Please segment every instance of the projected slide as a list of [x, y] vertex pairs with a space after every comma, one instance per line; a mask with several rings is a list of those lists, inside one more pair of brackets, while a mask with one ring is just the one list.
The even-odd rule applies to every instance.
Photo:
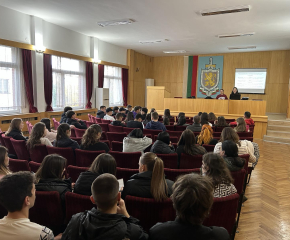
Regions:
[[238, 89], [240, 94], [241, 93], [251, 93], [264, 94], [265, 92], [267, 69], [236, 69], [235, 76], [235, 85]]

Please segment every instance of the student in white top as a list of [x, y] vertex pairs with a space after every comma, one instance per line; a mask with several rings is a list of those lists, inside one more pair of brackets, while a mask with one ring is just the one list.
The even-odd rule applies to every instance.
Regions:
[[[51, 122], [49, 118], [42, 118], [44, 119], [40, 119], [42, 120], [40, 121], [44, 123], [46, 127], [45, 134], [45, 138], [47, 138], [52, 144], [56, 139], [57, 131], [52, 129], [51, 128]], [[74, 125], [70, 125], [73, 126], [74, 128]]]
[[0, 238], [4, 240], [14, 240], [18, 239], [25, 240], [39, 240], [43, 239], [50, 240], [57, 240], [61, 239], [61, 235], [59, 235], [54, 238], [53, 232], [48, 228], [29, 221], [29, 209], [33, 207], [35, 202], [35, 192], [34, 175], [28, 172], [18, 172], [13, 174], [9, 174], [3, 177], [0, 182], [0, 204], [8, 211], [8, 215], [1, 219], [0, 220]]
[[45, 124], [41, 122], [34, 124], [32, 131], [31, 130], [31, 134], [27, 143], [28, 149], [32, 149], [38, 144], [43, 144], [47, 146], [53, 146], [51, 142], [47, 138], [43, 137], [45, 136], [45, 132], [46, 128]]
[[116, 121], [115, 120], [115, 119], [116, 118], [112, 117], [113, 110], [111, 108], [107, 108], [106, 110], [106, 114], [103, 119], [106, 120]]

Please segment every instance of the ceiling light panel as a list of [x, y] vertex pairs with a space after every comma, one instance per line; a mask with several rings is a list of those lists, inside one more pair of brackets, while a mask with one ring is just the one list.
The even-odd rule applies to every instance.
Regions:
[[231, 13], [235, 13], [246, 12], [250, 11], [250, 6], [243, 6], [239, 7], [234, 7], [221, 9], [207, 10], [201, 11], [200, 14], [202, 16], [208, 16], [221, 15]]
[[247, 46], [245, 47], [228, 47], [229, 50], [236, 50], [251, 49], [256, 49], [256, 46]]
[[123, 19], [119, 20], [115, 20], [107, 21], [97, 22], [98, 25], [102, 27], [113, 26], [122, 25], [131, 24], [135, 22], [135, 20], [131, 19]]
[[240, 37], [251, 36], [255, 35], [255, 32], [250, 32], [248, 33], [243, 33], [229, 34], [219, 35], [216, 37], [221, 38], [225, 38]]
[[186, 50], [175, 50], [173, 51], [164, 51], [162, 52], [168, 54], [181, 53], [186, 53]]

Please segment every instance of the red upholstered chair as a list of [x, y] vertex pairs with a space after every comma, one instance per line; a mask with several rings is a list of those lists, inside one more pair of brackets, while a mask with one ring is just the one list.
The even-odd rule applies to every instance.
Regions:
[[124, 152], [110, 151], [109, 154], [111, 154], [115, 159], [117, 163], [117, 166], [121, 168], [129, 168], [134, 169], [138, 168], [138, 166], [139, 160], [141, 156], [141, 152]]
[[113, 141], [111, 143], [112, 147], [112, 151], [116, 151], [121, 152], [123, 151], [123, 142]]
[[100, 125], [102, 129], [103, 132], [108, 132], [109, 131], [108, 126], [108, 124], [106, 123], [98, 123], [98, 125]]
[[209, 217], [204, 220], [203, 225], [206, 226], [214, 226], [223, 227], [227, 230], [229, 234], [233, 236], [232, 239], [234, 239], [234, 237], [236, 229], [236, 216], [238, 205], [239, 198], [239, 194], [234, 194], [226, 197], [218, 198], [214, 198], [214, 201]]
[[131, 176], [137, 173], [139, 173], [139, 169], [135, 169], [121, 168], [117, 167], [117, 171], [116, 175], [117, 179], [123, 179], [125, 184], [128, 180], [129, 180]]
[[164, 168], [164, 172], [167, 179], [174, 181], [176, 181], [177, 177], [181, 175], [192, 173], [200, 174], [200, 168], [190, 169], [172, 169]]
[[78, 213], [83, 212], [87, 210], [91, 210], [94, 207], [96, 207], [91, 201], [89, 196], [82, 195], [74, 193], [68, 192], [65, 195], [66, 208], [66, 212], [65, 223], [68, 223], [73, 215]]
[[107, 137], [106, 132], [102, 132], [101, 139], [99, 140], [107, 140]]
[[222, 132], [213, 132], [213, 137], [219, 137], [220, 139], [221, 133]]
[[36, 173], [39, 168], [41, 164], [41, 163], [36, 162], [32, 161], [30, 161], [29, 164], [29, 166], [32, 172]]
[[151, 134], [152, 135], [151, 139], [152, 137], [152, 140], [154, 135], [157, 135], [161, 132], [163, 131], [159, 130], [155, 130], [147, 129], [143, 129], [143, 134]]
[[91, 114], [88, 114], [88, 118], [90, 122], [94, 122], [94, 121]]
[[110, 142], [109, 140], [100, 140], [100, 142], [106, 143], [108, 145], [109, 149], [111, 149]]
[[123, 140], [127, 135], [126, 133], [122, 132], [107, 132], [106, 135], [107, 133], [107, 137], [110, 142], [114, 141], [123, 142]]
[[201, 132], [199, 132], [193, 132], [196, 138], [200, 133]]
[[89, 167], [98, 155], [99, 155], [106, 152], [104, 151], [89, 151], [77, 149], [75, 149], [76, 161], [76, 166], [83, 167]]
[[245, 159], [245, 163], [244, 168], [246, 170], [246, 174], [248, 174], [248, 164], [250, 155], [249, 154], [245, 154], [243, 155], [239, 155], [239, 157]]
[[30, 168], [27, 160], [13, 159], [10, 158], [9, 161], [9, 169], [13, 172], [26, 171], [30, 171]]
[[82, 137], [71, 137], [71, 139], [75, 141], [80, 145], [81, 145]]
[[61, 231], [64, 219], [61, 204], [60, 196], [58, 192], [54, 191], [36, 191], [36, 200], [34, 205], [35, 206], [30, 209], [29, 216], [31, 222], [34, 222], [47, 227], [51, 229], [51, 230], [55, 232], [59, 232]]
[[176, 169], [178, 168], [178, 155], [175, 153], [171, 154], [156, 154], [157, 156], [163, 160], [164, 166], [165, 168]]
[[74, 129], [76, 137], [81, 138], [82, 138], [86, 130], [87, 129], [80, 129], [76, 128]]
[[206, 150], [208, 152], [213, 152], [215, 147], [215, 145], [208, 145], [204, 144], [202, 145]]
[[170, 198], [162, 202], [157, 202], [153, 199], [147, 198], [143, 198], [130, 196], [128, 195], [125, 200], [127, 209], [130, 214], [136, 218], [140, 220], [140, 225], [145, 229], [143, 230], [147, 231], [158, 222], [161, 222], [172, 221], [176, 218], [176, 214], [171, 200]]
[[36, 162], [41, 163], [46, 155], [48, 155], [48, 151], [47, 150], [46, 145], [40, 144], [36, 144], [38, 145], [35, 145], [33, 149], [29, 149], [30, 157], [31, 161], [32, 161]]
[[216, 132], [220, 132], [221, 133], [225, 127], [213, 127], [213, 130]]
[[76, 137], [75, 128], [71, 128], [71, 137]]
[[102, 119], [100, 118], [93, 117], [95, 122], [95, 123], [100, 124], [98, 123], [102, 123]]
[[123, 129], [123, 127], [121, 126], [114, 126], [110, 124], [108, 124], [109, 133], [110, 132], [124, 132]]
[[240, 139], [244, 137], [250, 138], [248, 137], [253, 137], [253, 132], [237, 132], [237, 134], [238, 134]]
[[9, 140], [11, 140], [11, 144], [12, 144], [18, 158], [24, 160], [30, 160], [30, 157], [29, 152], [27, 148], [26, 141], [22, 140], [16, 140], [12, 138]]
[[56, 131], [57, 129], [60, 124], [58, 121], [57, 122], [55, 118], [53, 118], [54, 128]]
[[5, 146], [8, 150], [9, 155], [10, 154], [14, 154], [13, 155], [17, 156], [17, 155], [11, 142], [11, 138], [6, 136], [3, 134], [2, 133], [2, 138], [5, 144]]
[[165, 126], [168, 131], [175, 131], [175, 126], [173, 125], [167, 125]]
[[3, 139], [2, 134], [5, 135], [4, 131], [3, 133], [1, 129], [0, 134], [0, 142], [2, 146], [5, 146], [5, 143]]
[[88, 129], [91, 125], [96, 124], [94, 122], [88, 121], [87, 120], [86, 125]]
[[[175, 129], [177, 131], [181, 131], [182, 133], [185, 129], [186, 131], [187, 126], [177, 126], [176, 124]], [[168, 128], [167, 130], [169, 130]]]
[[170, 137], [177, 137], [179, 139], [182, 133], [182, 131], [166, 131], [169, 133]]
[[[131, 128], [123, 127], [123, 130], [126, 134], [127, 135], [136, 128]], [[144, 133], [144, 132], [143, 131], [143, 133]]]
[[170, 123], [174, 123], [175, 121], [175, 117], [171, 118], [169, 118]]
[[88, 171], [89, 167], [80, 167], [69, 165], [67, 168], [68, 174], [69, 176], [72, 180], [72, 182], [76, 182], [76, 181], [78, 178], [80, 174], [80, 173]]
[[56, 147], [46, 146], [48, 154], [57, 154], [61, 156], [62, 156], [67, 159], [67, 166], [70, 165], [75, 165], [75, 157], [74, 150], [71, 148], [64, 148]]
[[107, 124], [109, 124], [113, 121], [109, 120], [101, 119], [101, 122]]
[[232, 122], [235, 122], [237, 120], [233, 119], [226, 119], [226, 121], [228, 124]]
[[202, 165], [202, 155], [197, 155], [193, 156], [186, 154], [182, 153], [181, 155], [180, 164], [180, 169], [187, 169], [200, 168]]

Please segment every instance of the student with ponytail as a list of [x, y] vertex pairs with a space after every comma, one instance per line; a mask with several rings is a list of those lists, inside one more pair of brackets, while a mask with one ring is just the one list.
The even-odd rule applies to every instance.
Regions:
[[69, 125], [65, 123], [61, 123], [63, 124], [60, 124], [57, 130], [57, 134], [56, 139], [54, 142], [54, 147], [62, 147], [64, 148], [69, 147], [73, 149], [78, 149], [80, 148], [79, 144], [75, 141], [71, 139], [70, 138], [71, 134], [71, 130]]
[[172, 187], [174, 182], [165, 178], [164, 171], [164, 166], [163, 161], [159, 158], [153, 153], [147, 152], [140, 157], [139, 164], [139, 173], [132, 176], [126, 183], [122, 193], [122, 198], [125, 199], [127, 195], [145, 198], [153, 198], [157, 201], [162, 201], [168, 198], [172, 193]]
[[0, 179], [6, 175], [11, 174], [11, 172], [8, 167], [9, 166], [9, 162], [8, 151], [4, 146], [0, 146]]

